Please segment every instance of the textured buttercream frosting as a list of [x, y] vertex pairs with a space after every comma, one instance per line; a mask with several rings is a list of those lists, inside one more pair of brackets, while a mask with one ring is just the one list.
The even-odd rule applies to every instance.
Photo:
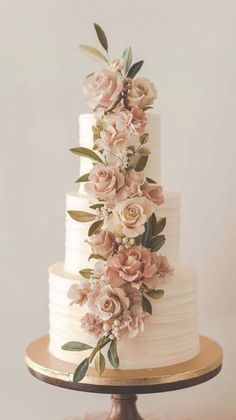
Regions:
[[[161, 249], [161, 254], [167, 256], [171, 264], [175, 269], [174, 275], [170, 281], [160, 286], [165, 292], [163, 298], [153, 305], [153, 315], [145, 317], [145, 327], [144, 331], [132, 339], [125, 336], [118, 342], [118, 350], [120, 361], [120, 369], [135, 369], [160, 367], [183, 362], [197, 355], [199, 351], [199, 341], [197, 323], [197, 294], [196, 273], [190, 268], [181, 268], [179, 252], [180, 236], [180, 194], [175, 192], [164, 192], [165, 202], [156, 209], [158, 218], [166, 217], [167, 223], [164, 232], [166, 239], [166, 243]], [[84, 184], [80, 183], [79, 192], [68, 193], [66, 199], [65, 261], [52, 266], [49, 271], [49, 300], [50, 322], [50, 351], [55, 357], [68, 362], [77, 364], [85, 358], [88, 352], [68, 352], [61, 349], [62, 345], [69, 341], [80, 341], [94, 346], [98, 340], [81, 328], [80, 320], [88, 311], [87, 306], [72, 305], [67, 293], [71, 286], [80, 282], [77, 272], [85, 267], [94, 267], [94, 262], [89, 262], [88, 258], [91, 253], [91, 248], [86, 241], [90, 223], [78, 223], [68, 215], [67, 210], [77, 210], [90, 211], [88, 198], [84, 191]], [[145, 172], [146, 176], [156, 180], [160, 185], [161, 175], [160, 166], [161, 156], [160, 127], [160, 115], [153, 113], [148, 113], [148, 123], [147, 130], [150, 134], [149, 147], [151, 152]], [[79, 145], [85, 147], [92, 147], [93, 141], [92, 126], [95, 120], [93, 114], [82, 114], [79, 118]], [[92, 167], [90, 159], [80, 159], [80, 175], [88, 173]]]
[[[197, 323], [197, 300], [196, 277], [195, 272], [189, 268], [184, 268], [175, 273], [171, 281], [161, 286], [165, 291], [165, 297], [159, 301], [157, 305], [153, 305], [153, 314], [145, 318], [145, 330], [132, 340], [124, 336], [118, 344], [118, 349], [120, 357], [120, 369], [136, 369], [160, 367], [183, 362], [197, 355], [199, 351], [199, 343]], [[68, 352], [60, 349], [66, 341], [79, 341], [88, 343], [92, 346], [96, 344], [96, 339], [80, 327], [80, 319], [88, 311], [87, 306], [71, 305], [67, 293], [71, 285], [79, 282], [78, 277], [66, 273], [63, 268], [63, 263], [59, 263], [52, 266], [49, 271], [49, 298], [50, 320], [50, 352], [56, 357], [64, 361], [77, 364], [86, 356], [86, 352]]]

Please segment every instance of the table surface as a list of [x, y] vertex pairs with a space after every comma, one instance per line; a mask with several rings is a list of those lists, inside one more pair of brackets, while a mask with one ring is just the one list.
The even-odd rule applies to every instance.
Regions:
[[164, 392], [193, 386], [209, 380], [218, 374], [221, 371], [223, 355], [221, 346], [213, 340], [204, 336], [200, 336], [200, 351], [198, 356], [186, 362], [161, 368], [130, 370], [122, 370], [106, 369], [102, 376], [98, 376], [97, 372], [93, 368], [89, 368], [86, 377], [79, 383], [73, 383], [73, 373], [76, 367], [74, 364], [67, 363], [55, 358], [49, 353], [48, 346], [49, 336], [44, 336], [34, 341], [27, 347], [26, 351], [25, 360], [30, 373], [37, 378], [47, 383], [57, 386], [69, 389], [88, 392], [115, 394], [135, 393], [140, 394], [156, 392]]

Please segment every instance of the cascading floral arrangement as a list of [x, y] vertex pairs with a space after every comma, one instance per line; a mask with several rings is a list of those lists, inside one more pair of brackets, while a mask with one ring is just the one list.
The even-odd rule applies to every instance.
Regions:
[[99, 25], [94, 24], [97, 35], [106, 55], [93, 47], [81, 45], [82, 50], [106, 64], [106, 69], [87, 76], [84, 87], [88, 102], [95, 115], [95, 123], [92, 128], [94, 141], [93, 148], [77, 147], [70, 150], [77, 155], [91, 159], [93, 166], [90, 172], [81, 176], [76, 182], [85, 183], [84, 189], [88, 196], [91, 212], [70, 210], [68, 214], [77, 222], [92, 222], [89, 228], [87, 241], [91, 247], [90, 259], [97, 259], [93, 269], [87, 267], [79, 271], [80, 283], [72, 286], [68, 292], [72, 304], [81, 306], [86, 304], [89, 312], [81, 319], [81, 327], [98, 339], [95, 347], [79, 342], [68, 342], [62, 346], [62, 350], [73, 351], [91, 350], [91, 354], [82, 361], [75, 371], [73, 381], [80, 382], [85, 375], [89, 366], [93, 362], [100, 376], [105, 368], [105, 358], [102, 351], [106, 347], [109, 362], [113, 368], [119, 368], [118, 342], [125, 335], [132, 338], [144, 330], [144, 318], [152, 313], [152, 300], [160, 299], [165, 292], [159, 287], [173, 274], [173, 270], [166, 256], [157, 253], [165, 242], [165, 236], [161, 234], [166, 224], [166, 218], [158, 218], [158, 206], [164, 202], [162, 187], [153, 180], [145, 176], [144, 170], [151, 152], [147, 146], [149, 135], [146, 129], [148, 120], [146, 111], [152, 107], [157, 94], [154, 84], [146, 78], [134, 78], [143, 65], [143, 60], [132, 64], [132, 51], [130, 47], [126, 48], [121, 59], [111, 61], [108, 52], [108, 43], [105, 33]]

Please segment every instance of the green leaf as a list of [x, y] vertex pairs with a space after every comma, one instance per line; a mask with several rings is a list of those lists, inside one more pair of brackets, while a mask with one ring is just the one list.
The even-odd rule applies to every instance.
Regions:
[[79, 271], [79, 274], [83, 277], [89, 280], [91, 276], [92, 275], [94, 270], [89, 268], [85, 268], [87, 269], [83, 269]]
[[165, 241], [165, 237], [164, 235], [160, 235], [158, 236], [154, 236], [151, 241], [150, 240], [149, 247], [150, 247], [152, 252], [156, 252], [164, 245]]
[[142, 307], [144, 311], [150, 314], [152, 314], [152, 306], [149, 300], [144, 296], [142, 298]]
[[156, 180], [155, 182], [152, 178], [146, 177], [147, 182], [154, 184], [156, 184]]
[[127, 76], [129, 78], [134, 78], [135, 76], [141, 68], [143, 65], [144, 61], [142, 59], [141, 61], [134, 63], [129, 70]]
[[81, 156], [79, 157], [84, 157], [92, 160], [92, 161], [104, 164], [103, 160], [99, 157], [97, 153], [96, 153], [92, 150], [88, 148], [84, 147], [78, 147], [70, 149], [71, 152], [75, 154]]
[[101, 376], [105, 369], [105, 359], [102, 353], [100, 352], [99, 352], [96, 357], [95, 362], [95, 368], [99, 375], [100, 376]]
[[160, 290], [157, 290], [151, 289], [147, 291], [146, 294], [150, 297], [154, 299], [158, 299], [162, 298], [162, 297], [164, 294], [164, 290], [158, 289]]
[[148, 155], [143, 155], [137, 154], [139, 155], [135, 155], [133, 160], [132, 161], [132, 165], [137, 172], [142, 171], [145, 167], [147, 163], [148, 159]]
[[106, 125], [106, 124], [103, 118], [101, 117], [99, 118], [97, 118], [96, 123], [96, 127], [101, 131], [103, 131], [105, 129]]
[[85, 77], [88, 78], [94, 75], [96, 73], [93, 72], [91, 73], [90, 73]]
[[89, 358], [85, 358], [76, 369], [73, 376], [73, 381], [76, 382], [80, 382], [84, 377], [85, 376], [89, 366]]
[[80, 222], [90, 222], [96, 219], [96, 215], [88, 212], [82, 211], [73, 210], [69, 210], [68, 213], [73, 220]]
[[145, 133], [141, 135], [140, 138], [140, 143], [143, 144], [147, 143], [149, 139], [149, 133]]
[[108, 45], [107, 38], [103, 29], [96, 23], [94, 23], [94, 25], [98, 38], [100, 42], [100, 43], [107, 52], [108, 50]]
[[102, 203], [98, 203], [88, 206], [92, 209], [96, 209], [99, 208], [100, 209], [104, 207], [104, 204]]
[[108, 59], [96, 48], [91, 46], [85, 45], [80, 45], [80, 49], [87, 55], [91, 58], [95, 59], [97, 61], [102, 62], [108, 64]]
[[88, 261], [90, 261], [92, 259], [96, 259], [104, 261], [107, 260], [105, 258], [98, 254], [93, 253], [89, 256]]
[[153, 212], [149, 219], [149, 222], [151, 226], [151, 234], [150, 241], [154, 235], [155, 237], [156, 235], [156, 233], [155, 233], [157, 225], [157, 221], [156, 217], [155, 212]]
[[109, 337], [102, 336], [98, 341], [96, 346], [92, 352], [90, 356], [90, 361], [91, 363], [97, 353], [99, 351], [108, 344], [111, 340], [110, 341]]
[[112, 341], [107, 354], [108, 354], [108, 358], [111, 364], [114, 368], [118, 368], [119, 366], [119, 358], [117, 352], [117, 339], [113, 340]]
[[96, 221], [91, 225], [89, 229], [88, 234], [89, 237], [93, 235], [94, 234], [98, 233], [101, 229], [102, 226], [104, 222], [104, 220], [98, 220]]
[[94, 349], [91, 346], [84, 343], [72, 341], [66, 343], [61, 347], [63, 350], [70, 351], [82, 351], [90, 349]]
[[166, 225], [166, 218], [162, 218], [157, 221], [155, 231], [154, 229], [153, 233], [155, 236], [160, 234], [164, 229]]
[[149, 222], [145, 222], [144, 226], [145, 228], [145, 230], [141, 237], [141, 242], [143, 246], [146, 246], [148, 244], [150, 237], [151, 232], [150, 231], [151, 226]]
[[151, 153], [149, 148], [145, 146], [143, 146], [139, 149], [138, 153], [141, 155], [147, 156], [151, 154], [149, 153]]
[[132, 51], [131, 47], [127, 47], [124, 51], [122, 55], [122, 58], [124, 59], [124, 63], [125, 75], [128, 72], [132, 62]]
[[87, 173], [79, 177], [76, 181], [76, 183], [82, 182], [86, 182], [89, 181], [89, 173]]

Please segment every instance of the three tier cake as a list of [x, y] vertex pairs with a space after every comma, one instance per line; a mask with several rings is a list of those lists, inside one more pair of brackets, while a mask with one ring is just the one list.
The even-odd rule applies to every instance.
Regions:
[[103, 62], [105, 69], [86, 77], [84, 88], [92, 113], [79, 115], [79, 145], [71, 150], [80, 158], [79, 190], [66, 195], [66, 239], [65, 260], [49, 268], [50, 354], [64, 361], [78, 365], [74, 375], [75, 382], [82, 380], [89, 366], [95, 366], [100, 376], [105, 368], [136, 369], [161, 367], [178, 363], [194, 358], [199, 353], [199, 340], [197, 324], [197, 295], [196, 274], [192, 268], [181, 265], [179, 252], [180, 234], [180, 193], [163, 191], [161, 184], [161, 160], [160, 115], [151, 110], [158, 93], [153, 83], [145, 77], [136, 77], [143, 64], [143, 60], [132, 64], [132, 51], [130, 47], [125, 50], [121, 59], [110, 61], [107, 38], [101, 27], [95, 23], [95, 29], [104, 52], [85, 45], [80, 46], [83, 50]]

